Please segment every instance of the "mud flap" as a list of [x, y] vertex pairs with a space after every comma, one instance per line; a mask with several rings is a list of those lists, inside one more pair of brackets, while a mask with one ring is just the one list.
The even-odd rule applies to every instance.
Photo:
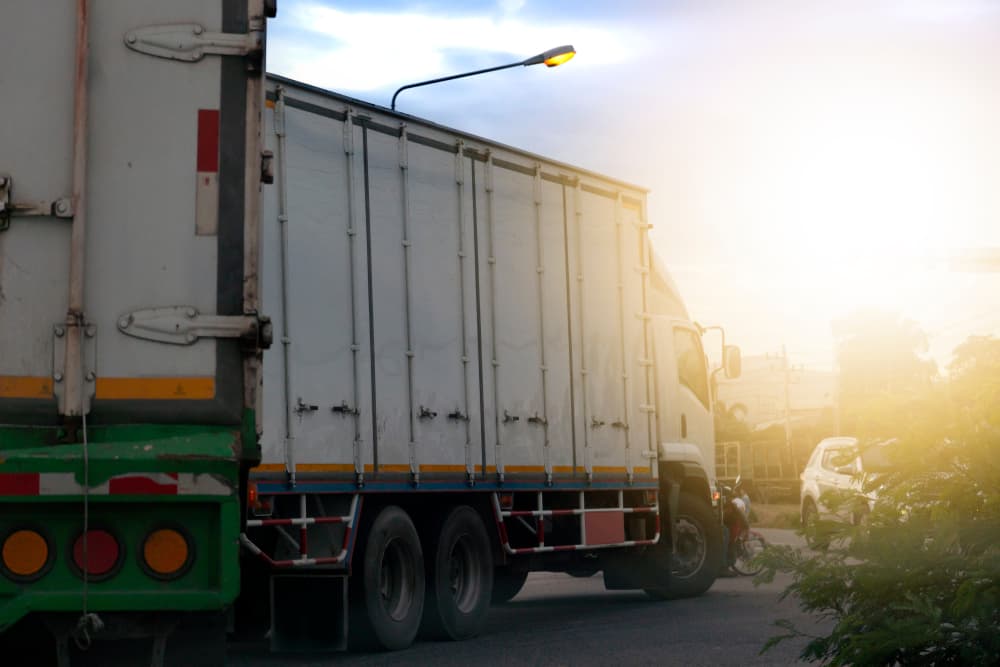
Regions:
[[292, 652], [341, 651], [347, 648], [348, 615], [347, 578], [346, 574], [328, 575], [289, 575], [271, 576], [271, 624], [270, 647], [273, 652]]
[[668, 582], [671, 565], [671, 554], [669, 549], [664, 549], [662, 544], [647, 547], [642, 551], [628, 550], [607, 559], [603, 571], [604, 587], [608, 590], [633, 590], [662, 587]]
[[664, 589], [669, 585], [673, 554], [676, 544], [675, 525], [671, 517], [677, 517], [679, 510], [681, 484], [671, 476], [668, 471], [662, 471], [661, 476], [660, 501], [661, 505], [660, 528], [661, 532], [659, 542], [641, 551], [626, 550], [602, 556], [604, 584], [607, 590]]

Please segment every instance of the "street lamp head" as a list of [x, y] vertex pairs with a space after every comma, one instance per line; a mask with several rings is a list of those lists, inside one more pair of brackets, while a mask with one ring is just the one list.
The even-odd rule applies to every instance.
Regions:
[[576, 52], [572, 45], [564, 45], [556, 47], [523, 61], [522, 65], [527, 66], [545, 63], [546, 67], [554, 67], [562, 64], [568, 61], [574, 57]]
[[403, 90], [477, 75], [515, 67], [521, 65], [526, 66], [544, 63], [548, 67], [555, 67], [570, 60], [577, 53], [570, 44], [554, 48], [522, 61], [437, 78], [405, 85], [396, 90], [391, 100], [391, 109], [396, 110], [396, 99]]

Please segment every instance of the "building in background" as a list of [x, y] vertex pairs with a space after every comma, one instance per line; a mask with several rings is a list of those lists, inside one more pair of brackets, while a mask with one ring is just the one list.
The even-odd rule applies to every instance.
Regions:
[[778, 497], [793, 493], [797, 486], [798, 475], [818, 439], [834, 434], [837, 387], [837, 375], [833, 372], [807, 369], [790, 364], [785, 353], [744, 357], [741, 378], [734, 380], [719, 379], [717, 387], [718, 409], [716, 462], [717, 474], [720, 479], [731, 480], [740, 475], [766, 498], [769, 494]]

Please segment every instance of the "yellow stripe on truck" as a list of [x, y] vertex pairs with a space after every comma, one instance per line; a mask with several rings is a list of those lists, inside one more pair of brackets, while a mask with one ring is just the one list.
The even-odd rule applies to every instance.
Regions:
[[48, 399], [53, 397], [53, 378], [45, 377], [15, 376], [0, 376], [0, 398], [41, 399]]
[[215, 398], [215, 381], [213, 377], [170, 377], [148, 378], [107, 378], [97, 377], [95, 397], [99, 400], [209, 400]]

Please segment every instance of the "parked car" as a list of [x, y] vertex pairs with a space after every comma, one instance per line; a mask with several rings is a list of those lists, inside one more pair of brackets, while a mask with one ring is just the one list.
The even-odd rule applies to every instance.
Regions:
[[[810, 526], [820, 519], [847, 521], [855, 525], [860, 524], [870, 512], [876, 499], [875, 492], [862, 492], [862, 482], [866, 473], [872, 472], [885, 457], [881, 455], [882, 444], [859, 451], [857, 437], [831, 437], [822, 440], [816, 446], [801, 476], [800, 507], [802, 526], [807, 529], [807, 538]], [[829, 502], [830, 497], [824, 495], [832, 492], [855, 493], [855, 499], [832, 507]]]

